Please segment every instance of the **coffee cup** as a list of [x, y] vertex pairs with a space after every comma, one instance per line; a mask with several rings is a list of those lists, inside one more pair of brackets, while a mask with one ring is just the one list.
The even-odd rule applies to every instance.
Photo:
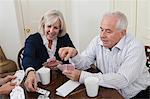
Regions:
[[46, 85], [50, 83], [50, 69], [45, 67], [43, 67], [39, 69], [38, 72], [39, 79], [43, 85]]
[[84, 81], [84, 82], [86, 89], [87, 95], [90, 97], [96, 97], [98, 93], [99, 86], [98, 82], [99, 84], [99, 79], [95, 77], [87, 77]]

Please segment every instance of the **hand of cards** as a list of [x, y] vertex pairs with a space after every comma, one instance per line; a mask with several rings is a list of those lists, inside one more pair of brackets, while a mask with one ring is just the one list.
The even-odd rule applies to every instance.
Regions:
[[58, 61], [54, 56], [48, 59], [47, 60], [47, 61], [42, 64], [42, 65], [46, 67], [53, 68], [57, 66], [57, 65], [63, 63], [60, 61]]
[[56, 66], [58, 67], [57, 68], [61, 70], [63, 72], [65, 70], [71, 70], [71, 71], [75, 69], [75, 66], [71, 64], [60, 64]]
[[[54, 57], [50, 57], [52, 58], [47, 59], [47, 62], [44, 62], [42, 65], [47, 67], [49, 64], [49, 66], [54, 64], [56, 64], [58, 69], [59, 69], [63, 72], [65, 70], [74, 70], [75, 68], [74, 64], [73, 63], [69, 64], [62, 64], [62, 62], [55, 59], [57, 58]], [[53, 67], [54, 66], [52, 66], [52, 67]]]

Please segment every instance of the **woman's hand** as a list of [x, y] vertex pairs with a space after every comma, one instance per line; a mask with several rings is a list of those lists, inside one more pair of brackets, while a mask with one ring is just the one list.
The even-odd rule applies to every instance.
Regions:
[[49, 58], [46, 63], [47, 64], [43, 66], [47, 67], [51, 69], [54, 69], [57, 65], [61, 63], [60, 61], [56, 60], [56, 58], [54, 57], [50, 58]]
[[33, 92], [35, 92], [37, 89], [37, 80], [35, 71], [29, 71], [29, 72], [26, 79], [24, 84], [27, 90]]
[[0, 94], [5, 94], [5, 95], [10, 93], [12, 89], [14, 89], [16, 84], [15, 83], [7, 82], [8, 83], [4, 84], [0, 87]]

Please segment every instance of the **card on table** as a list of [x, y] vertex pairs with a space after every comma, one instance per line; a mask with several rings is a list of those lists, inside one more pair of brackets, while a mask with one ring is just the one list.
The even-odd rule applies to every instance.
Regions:
[[48, 97], [50, 95], [50, 91], [43, 89], [38, 87], [36, 92], [37, 92], [44, 95]]

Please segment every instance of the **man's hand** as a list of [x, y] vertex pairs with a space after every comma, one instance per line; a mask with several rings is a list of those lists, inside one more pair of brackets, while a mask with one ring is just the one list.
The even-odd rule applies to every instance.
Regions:
[[15, 83], [7, 82], [8, 83], [4, 84], [0, 87], [0, 94], [5, 94], [5, 95], [10, 93], [12, 89], [14, 89], [16, 84]]
[[37, 89], [37, 80], [35, 71], [29, 71], [29, 72], [26, 79], [24, 84], [27, 90], [33, 92], [35, 92]]
[[75, 81], [79, 81], [80, 76], [81, 72], [80, 70], [76, 69], [72, 70], [64, 70], [63, 73], [65, 75], [70, 79]]
[[66, 61], [70, 58], [75, 56], [76, 54], [77, 56], [77, 50], [75, 48], [71, 47], [62, 47], [64, 48], [60, 48], [58, 52], [61, 59], [65, 61]]

